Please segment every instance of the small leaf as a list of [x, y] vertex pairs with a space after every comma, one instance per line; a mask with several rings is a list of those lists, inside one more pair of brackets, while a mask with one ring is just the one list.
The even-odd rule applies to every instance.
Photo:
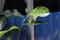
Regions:
[[3, 14], [4, 15], [7, 17], [10, 16], [12, 16], [12, 11], [8, 9], [4, 11]]
[[3, 30], [5, 31], [0, 31], [0, 38], [9, 31], [7, 30]]
[[9, 30], [20, 29], [16, 26], [12, 26], [12, 28], [11, 26]]
[[18, 13], [17, 9], [13, 9], [13, 15], [20, 17], [24, 18], [23, 17], [23, 16], [19, 11]]

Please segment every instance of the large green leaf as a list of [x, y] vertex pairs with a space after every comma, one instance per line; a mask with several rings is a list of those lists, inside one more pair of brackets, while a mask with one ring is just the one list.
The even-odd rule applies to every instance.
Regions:
[[31, 14], [30, 12], [31, 17], [32, 15], [34, 20], [35, 18], [35, 21], [38, 16], [43, 17], [45, 17], [49, 15], [50, 13], [48, 8], [43, 6], [39, 6], [32, 10]]
[[[43, 17], [45, 17], [49, 15], [50, 13], [48, 8], [44, 6], [39, 6], [35, 8], [34, 8], [30, 14], [29, 15], [29, 16], [33, 16], [33, 18], [35, 21], [38, 16]], [[25, 11], [27, 12], [27, 8]]]

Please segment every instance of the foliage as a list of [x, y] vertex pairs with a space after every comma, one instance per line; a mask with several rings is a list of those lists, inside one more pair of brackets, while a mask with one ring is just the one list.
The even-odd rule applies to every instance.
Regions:
[[[22, 27], [23, 28], [24, 25], [28, 25], [31, 24], [36, 25], [42, 23], [46, 23], [42, 21], [38, 22], [40, 23], [34, 21], [36, 20], [38, 16], [43, 17], [45, 17], [49, 15], [50, 13], [48, 8], [43, 6], [39, 6], [37, 7], [34, 9], [33, 9], [31, 13], [26, 16], [26, 18], [22, 17], [24, 16], [15, 9], [14, 8], [12, 13], [10, 10], [8, 10], [4, 11], [3, 15], [5, 15], [7, 19], [8, 16], [14, 16], [12, 17], [17, 16], [25, 19], [22, 21], [21, 27], [19, 29], [17, 26], [13, 26], [8, 29], [9, 30], [0, 31], [0, 39], [3, 35], [4, 37], [4, 34], [9, 33], [7, 32], [11, 31], [15, 29], [18, 29], [19, 31], [19, 35]], [[27, 17], [28, 18], [29, 17], [33, 17], [29, 20], [28, 21], [28, 22], [24, 24], [23, 24]]]
[[[49, 15], [50, 13], [48, 8], [43, 6], [39, 6], [34, 9], [32, 11], [29, 15], [29, 16], [33, 16], [33, 19], [36, 20], [38, 16], [43, 17], [45, 17]], [[27, 13], [27, 8], [26, 11]]]
[[9, 32], [10, 31], [17, 29], [20, 29], [16, 26], [12, 26], [11, 28], [10, 26], [10, 29], [2, 31], [0, 31], [0, 38], [5, 34]]

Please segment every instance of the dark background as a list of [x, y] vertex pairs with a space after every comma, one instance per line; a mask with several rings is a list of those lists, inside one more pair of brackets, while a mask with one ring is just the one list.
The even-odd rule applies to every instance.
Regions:
[[[55, 12], [60, 10], [58, 10], [58, 6], [59, 4], [60, 6], [60, 4], [57, 3], [58, 0], [34, 0], [34, 7], [39, 6], [39, 5], [48, 7], [51, 12]], [[57, 5], [57, 4], [58, 4], [58, 5]]]
[[26, 5], [25, 1], [23, 0], [5, 0], [5, 3], [4, 10], [8, 9], [13, 10], [11, 9], [16, 9], [24, 15], [26, 15], [25, 11]]
[[[5, 3], [4, 10], [8, 9], [13, 10], [11, 9], [16, 9], [24, 15], [26, 15], [25, 10], [26, 6], [27, 6], [25, 2], [25, 0], [5, 0]], [[59, 0], [58, 1], [56, 0], [34, 0], [34, 8], [41, 5], [44, 6], [48, 7], [51, 12], [53, 12], [60, 11], [59, 9], [60, 7], [59, 6], [59, 2], [60, 4]]]

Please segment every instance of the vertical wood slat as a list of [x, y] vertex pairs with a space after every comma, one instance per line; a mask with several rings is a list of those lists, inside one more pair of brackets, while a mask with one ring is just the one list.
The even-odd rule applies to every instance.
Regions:
[[3, 11], [5, 0], [0, 0], [0, 16], [3, 12]]
[[32, 11], [33, 7], [33, 0], [27, 0], [27, 4], [28, 12], [29, 13]]
[[[30, 36], [29, 40], [34, 40], [34, 25], [29, 25], [29, 36]], [[32, 11], [33, 7], [33, 0], [27, 0], [27, 9], [28, 7], [27, 11], [28, 9], [28, 14]], [[30, 17], [29, 18], [30, 20]]]
[[[5, 0], [0, 0], [0, 16], [3, 12], [3, 11]], [[2, 25], [5, 18], [2, 18], [0, 21], [0, 29], [1, 31], [3, 27], [2, 26], [4, 25]]]

